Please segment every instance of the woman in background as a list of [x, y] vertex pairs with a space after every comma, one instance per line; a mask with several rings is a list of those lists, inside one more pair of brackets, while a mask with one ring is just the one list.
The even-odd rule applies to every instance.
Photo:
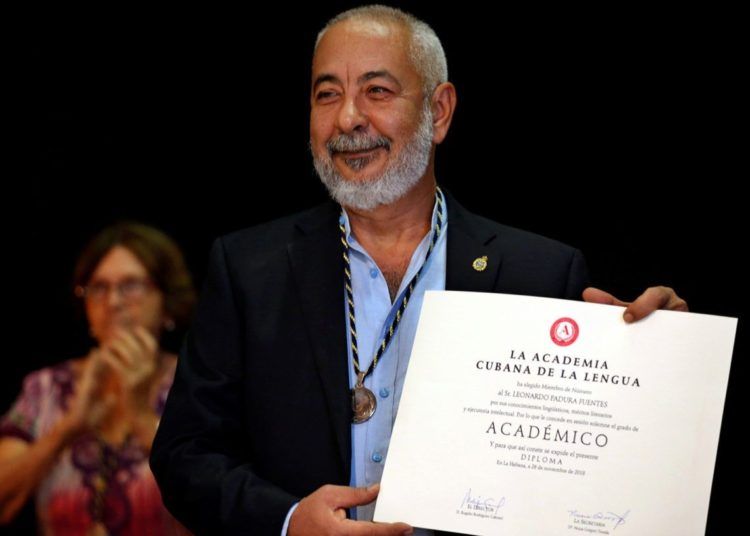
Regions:
[[24, 380], [22, 393], [0, 421], [0, 522], [10, 522], [31, 495], [35, 495], [38, 524], [41, 534], [178, 534], [187, 532], [167, 513], [148, 465], [149, 451], [175, 369], [176, 356], [161, 349], [161, 335], [187, 324], [196, 296], [182, 254], [173, 241], [158, 230], [138, 223], [119, 223], [97, 234], [79, 257], [74, 275], [74, 292], [82, 301], [90, 333], [97, 344], [84, 356], [30, 373]]

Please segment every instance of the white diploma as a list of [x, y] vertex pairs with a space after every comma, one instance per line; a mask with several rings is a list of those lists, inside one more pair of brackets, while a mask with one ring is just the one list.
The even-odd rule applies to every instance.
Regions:
[[484, 293], [427, 291], [387, 457], [374, 516], [375, 521], [404, 521], [414, 526], [477, 535], [548, 535], [589, 534], [690, 536], [704, 534], [737, 320], [733, 318], [661, 310], [631, 325], [621, 319], [625, 308], [564, 300]]

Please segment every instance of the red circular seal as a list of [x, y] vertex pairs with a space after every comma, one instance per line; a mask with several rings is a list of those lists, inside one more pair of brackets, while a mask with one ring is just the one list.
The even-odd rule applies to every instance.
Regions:
[[569, 346], [578, 338], [579, 332], [579, 325], [571, 318], [565, 317], [559, 319], [552, 324], [550, 331], [550, 335], [553, 342], [560, 346]]

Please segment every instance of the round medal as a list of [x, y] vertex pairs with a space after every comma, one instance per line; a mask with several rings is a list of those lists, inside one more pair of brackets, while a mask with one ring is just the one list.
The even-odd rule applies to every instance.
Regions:
[[355, 423], [361, 423], [367, 421], [374, 414], [376, 407], [376, 399], [373, 393], [367, 388], [363, 386], [356, 386], [352, 391], [352, 399], [353, 421]]

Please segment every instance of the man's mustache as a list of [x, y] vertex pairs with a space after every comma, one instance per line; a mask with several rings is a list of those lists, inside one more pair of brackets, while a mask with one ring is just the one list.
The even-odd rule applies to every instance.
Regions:
[[325, 144], [328, 150], [330, 155], [339, 152], [357, 152], [366, 151], [381, 147], [389, 151], [391, 146], [390, 140], [383, 136], [374, 136], [360, 135], [354, 136], [347, 134], [341, 134], [331, 139]]

